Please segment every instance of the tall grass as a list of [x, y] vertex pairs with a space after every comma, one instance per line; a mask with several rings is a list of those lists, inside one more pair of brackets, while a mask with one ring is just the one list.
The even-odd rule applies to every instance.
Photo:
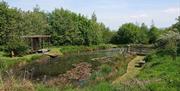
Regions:
[[12, 75], [9, 75], [6, 79], [2, 79], [2, 76], [0, 76], [1, 77], [0, 80], [0, 91], [35, 91], [34, 85], [32, 84], [33, 83], [27, 80], [19, 80], [15, 79]]
[[53, 47], [51, 48], [55, 48], [57, 51], [59, 49], [61, 52], [65, 54], [70, 53], [75, 53], [85, 51], [90, 51], [97, 50], [106, 49], [110, 48], [117, 47], [116, 45], [108, 44], [99, 44], [101, 45], [97, 45], [85, 46], [67, 46]]
[[107, 82], [101, 82], [95, 85], [93, 84], [87, 87], [81, 88], [70, 88], [63, 90], [66, 91], [116, 91], [116, 88], [109, 83]]
[[[94, 84], [90, 84], [84, 87], [76, 87], [78, 88], [70, 87], [72, 86], [62, 88], [57, 86], [55, 87], [47, 87], [46, 85], [37, 83], [34, 83], [28, 80], [23, 80], [14, 78], [13, 76], [8, 76], [11, 78], [1, 79], [1, 74], [0, 77], [0, 91], [2, 90], [3, 91], [117, 91], [118, 87], [114, 86], [112, 86], [110, 81], [104, 80], [104, 79]], [[113, 60], [114, 63], [111, 63], [103, 64], [99, 67], [99, 71], [97, 72], [96, 77], [100, 76], [105, 77], [109, 75], [110, 73], [114, 72], [116, 65], [117, 67], [118, 73], [115, 74], [121, 75], [125, 73], [126, 71], [127, 65], [131, 58], [127, 58], [127, 60], [126, 61], [123, 55], [117, 55], [119, 56], [115, 56], [115, 57]], [[12, 66], [17, 64], [20, 62], [30, 62], [33, 60], [34, 60], [38, 59], [42, 57], [42, 55], [38, 55], [34, 54], [36, 55], [29, 55], [22, 57], [18, 57], [12, 58], [4, 57], [0, 58], [0, 69], [2, 69], [6, 70]], [[53, 50], [60, 50], [65, 53], [72, 52], [83, 51], [87, 50], [86, 51], [98, 49], [102, 49], [111, 48], [110, 45], [101, 45], [99, 46], [93, 46], [87, 47], [83, 46], [77, 47], [76, 46], [66, 47], [54, 48]], [[47, 69], [47, 66], [46, 67]]]
[[126, 91], [161, 91], [180, 91], [180, 76], [179, 72], [180, 68], [180, 57], [177, 57], [177, 59], [175, 62], [171, 57], [171, 56], [166, 55], [162, 56], [157, 54], [153, 54], [151, 55], [150, 55], [145, 59], [149, 59], [148, 60], [143, 69], [137, 77], [129, 80], [129, 81], [126, 82], [126, 84], [121, 84], [119, 87], [119, 89], [126, 89]]
[[10, 68], [14, 66], [23, 63], [21, 64], [26, 64], [30, 62], [34, 61], [44, 56], [40, 54], [31, 54], [33, 55], [29, 55], [22, 57], [16, 57], [12, 58], [8, 57], [3, 57], [5, 56], [0, 57], [0, 70], [8, 70], [6, 69]]
[[48, 87], [42, 84], [37, 84], [35, 87], [36, 91], [62, 91], [57, 87]]

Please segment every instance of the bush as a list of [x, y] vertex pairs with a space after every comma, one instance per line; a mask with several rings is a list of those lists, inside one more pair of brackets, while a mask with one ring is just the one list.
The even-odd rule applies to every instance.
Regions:
[[104, 80], [104, 76], [105, 78], [111, 71], [112, 73], [112, 67], [106, 64], [102, 64], [104, 65], [101, 65], [99, 70], [96, 72], [95, 72], [91, 75], [91, 79], [94, 80], [96, 80], [98, 78], [103, 78], [100, 80]]
[[172, 49], [160, 49], [162, 50], [158, 50], [157, 53], [158, 54], [163, 56], [164, 55], [171, 55], [175, 54], [175, 51]]
[[177, 54], [180, 55], [180, 43], [178, 43], [177, 48]]
[[101, 72], [104, 74], [110, 74], [108, 73], [112, 72], [112, 68], [108, 65], [102, 65], [100, 68]]
[[123, 24], [119, 29], [116, 34], [112, 37], [111, 42], [111, 43], [118, 44], [122, 44], [137, 43], [141, 43], [146, 44], [148, 41], [148, 37], [146, 28], [145, 30], [140, 28], [140, 27], [135, 24], [131, 23], [125, 23], [127, 24]]
[[5, 46], [0, 46], [0, 51], [4, 51], [5, 50]]
[[143, 59], [147, 62], [150, 62], [153, 58], [155, 54], [156, 53], [153, 53], [148, 55]]
[[162, 43], [162, 41], [157, 44], [156, 46], [158, 47], [157, 54], [161, 56], [165, 56], [165, 55], [169, 56], [168, 55], [170, 56], [175, 60], [177, 56], [178, 52], [178, 45], [177, 47], [176, 42], [173, 42], [175, 41], [168, 39], [170, 40], [164, 40]]
[[25, 54], [26, 53], [28, 49], [28, 46], [21, 38], [15, 37], [11, 39], [7, 42], [6, 50], [5, 48], [6, 52], [8, 52], [9, 55], [13, 54], [11, 52], [13, 51], [14, 52], [14, 56], [21, 56]]

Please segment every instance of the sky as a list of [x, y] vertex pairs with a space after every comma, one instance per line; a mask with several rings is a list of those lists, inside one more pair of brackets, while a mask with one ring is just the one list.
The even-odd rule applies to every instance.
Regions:
[[97, 16], [98, 23], [99, 22], [103, 22], [106, 26], [111, 28], [113, 30], [117, 30], [122, 24], [131, 22], [135, 23], [140, 24], [144, 22], [145, 23], [149, 26], [151, 25], [153, 21], [156, 26], [160, 28], [163, 28], [168, 27], [175, 23], [177, 21], [175, 20], [180, 14], [180, 0], [3, 0], [8, 3], [10, 7], [15, 7], [20, 8], [23, 10], [31, 10], [38, 4], [42, 11], [43, 10], [47, 12], [51, 12], [52, 11], [56, 8], [62, 8], [70, 10], [76, 13], [80, 13], [90, 18], [94, 11]]

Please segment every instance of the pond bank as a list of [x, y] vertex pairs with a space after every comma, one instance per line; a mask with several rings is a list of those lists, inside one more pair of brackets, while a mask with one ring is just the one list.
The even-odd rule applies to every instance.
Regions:
[[102, 45], [98, 45], [84, 46], [64, 46], [54, 47], [50, 47], [50, 50], [58, 50], [63, 54], [68, 54], [75, 53], [86, 52], [91, 51], [102, 50], [112, 48], [117, 48], [118, 46], [117, 45], [109, 44], [100, 44]]
[[[5, 70], [16, 65], [24, 63], [28, 63], [38, 59], [40, 59], [45, 56], [47, 55], [39, 54], [31, 54], [25, 55], [21, 57], [13, 57], [13, 58], [6, 56], [6, 52], [2, 51], [0, 51], [0, 70]], [[50, 53], [55, 54], [64, 55], [72, 53], [76, 53], [86, 51], [90, 51], [94, 50], [103, 49], [109, 48], [116, 47], [116, 45], [108, 44], [104, 44], [102, 45], [83, 46], [67, 46], [51, 47], [46, 49], [50, 49], [51, 50]]]
[[[116, 77], [123, 75], [126, 72], [127, 66], [130, 60], [134, 58], [134, 56], [129, 54], [122, 54], [123, 48], [112, 48], [108, 47], [107, 49], [102, 49], [100, 48], [96, 50], [84, 51], [79, 52], [70, 50], [73, 53], [65, 54], [62, 57], [52, 58], [46, 56], [35, 59], [37, 61], [31, 61], [26, 64], [16, 67], [16, 72], [15, 72], [18, 79], [16, 79], [15, 75], [11, 75], [15, 77], [15, 80], [20, 80], [24, 79], [30, 82], [35, 86], [39, 86], [37, 85], [40, 84], [46, 88], [46, 86], [50, 87], [50, 88], [55, 86], [55, 87], [60, 89], [60, 91], [64, 91], [64, 85], [70, 85], [74, 88], [81, 86], [86, 87], [94, 86], [95, 85], [105, 81], [105, 82], [109, 82], [113, 81]], [[63, 47], [59, 48], [55, 48], [52, 50], [62, 50]], [[58, 80], [62, 79], [65, 80], [65, 83], [60, 81]], [[84, 73], [85, 70], [87, 70], [87, 73]], [[75, 49], [73, 50], [77, 50], [79, 48]], [[63, 53], [67, 53], [69, 52], [65, 52]], [[79, 49], [81, 50], [80, 46]]]
[[[34, 71], [33, 70], [34, 77], [41, 77], [45, 75], [50, 76], [57, 76], [57, 75], [65, 73], [68, 70], [72, 69], [74, 66], [72, 65], [77, 64], [83, 62], [87, 62], [91, 64], [93, 69], [96, 69], [97, 66], [105, 62], [108, 63], [109, 61], [106, 62], [106, 60], [112, 60], [114, 55], [118, 55], [120, 53], [120, 49], [118, 48], [114, 49], [112, 49], [100, 50], [88, 52], [83, 52], [74, 54], [65, 55], [61, 57], [51, 58], [47, 57], [41, 58], [38, 62], [38, 60], [33, 62], [26, 65], [22, 68], [21, 68], [24, 73], [23, 69], [27, 71], [33, 69]], [[101, 59], [92, 61], [95, 58], [101, 58]], [[101, 60], [103, 57], [108, 57], [105, 59]]]
[[111, 83], [114, 84], [122, 83], [126, 82], [128, 80], [134, 78], [137, 74], [138, 76], [138, 74], [142, 68], [143, 67], [139, 68], [135, 67], [135, 64], [139, 61], [143, 60], [145, 57], [146, 56], [137, 56], [132, 60], [128, 63], [128, 65], [127, 70], [125, 74], [119, 77]]

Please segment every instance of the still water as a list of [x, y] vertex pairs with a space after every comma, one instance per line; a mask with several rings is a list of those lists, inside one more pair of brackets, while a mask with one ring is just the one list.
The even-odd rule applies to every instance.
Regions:
[[126, 49], [122, 48], [111, 48], [113, 49], [100, 50], [89, 52], [82, 52], [69, 54], [62, 57], [52, 58], [46, 59], [48, 60], [44, 63], [32, 63], [23, 68], [22, 70], [27, 70], [31, 72], [32, 72], [33, 76], [33, 78], [35, 78], [40, 77], [45, 75], [48, 76], [56, 76], [60, 74], [62, 74], [69, 70], [73, 68], [73, 64], [77, 64], [81, 62], [86, 62], [91, 64], [94, 69], [101, 64], [97, 61], [93, 61], [92, 59], [96, 58], [107, 57], [114, 58], [112, 57], [118, 54], [120, 54]]

